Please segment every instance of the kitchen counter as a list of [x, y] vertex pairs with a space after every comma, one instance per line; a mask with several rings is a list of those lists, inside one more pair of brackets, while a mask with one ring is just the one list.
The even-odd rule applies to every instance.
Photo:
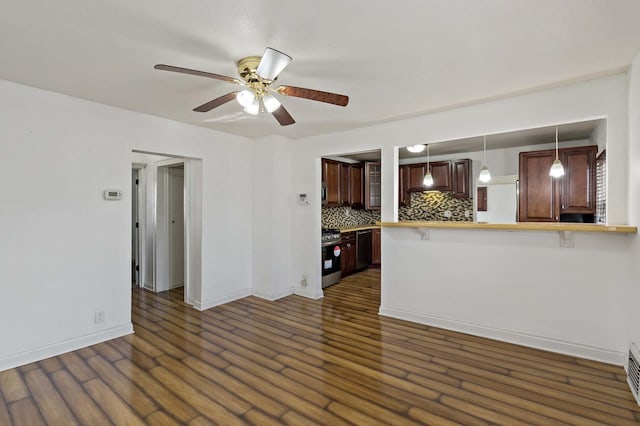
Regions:
[[487, 229], [511, 231], [550, 231], [591, 232], [629, 234], [637, 233], [637, 227], [626, 225], [608, 225], [581, 223], [561, 223], [539, 222], [523, 222], [507, 224], [468, 222], [437, 222], [415, 221], [406, 221], [404, 222], [378, 222], [375, 224], [384, 227], [430, 228], [451, 229]]
[[367, 225], [360, 225], [355, 227], [341, 228], [340, 231], [342, 233], [358, 231], [365, 230], [375, 229], [379, 229], [381, 226], [378, 224], [371, 224]]

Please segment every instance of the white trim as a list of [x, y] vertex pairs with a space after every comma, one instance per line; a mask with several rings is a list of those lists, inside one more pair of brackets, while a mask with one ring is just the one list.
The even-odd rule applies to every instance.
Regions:
[[274, 301], [283, 297], [285, 297], [294, 294], [294, 289], [293, 287], [289, 287], [287, 288], [282, 290], [271, 294], [268, 294], [254, 291], [252, 294], [257, 297], [271, 301]]
[[603, 362], [623, 366], [626, 359], [626, 354], [608, 349], [579, 344], [572, 342], [537, 336], [515, 331], [500, 329], [472, 323], [427, 315], [381, 306], [379, 311], [380, 315], [409, 321], [450, 330], [521, 345], [525, 346], [569, 355]]
[[45, 346], [35, 349], [13, 354], [0, 358], [0, 371], [6, 370], [68, 352], [76, 350], [130, 334], [134, 332], [132, 324], [129, 324], [112, 328]]
[[246, 289], [238, 291], [207, 301], [193, 304], [193, 307], [201, 311], [223, 304], [231, 302], [252, 295], [251, 289]]
[[324, 296], [322, 289], [319, 289], [319, 291], [315, 291], [318, 289], [313, 288], [309, 288], [310, 286], [306, 287], [308, 288], [294, 288], [293, 294], [297, 295], [311, 299], [316, 300], [323, 298]]

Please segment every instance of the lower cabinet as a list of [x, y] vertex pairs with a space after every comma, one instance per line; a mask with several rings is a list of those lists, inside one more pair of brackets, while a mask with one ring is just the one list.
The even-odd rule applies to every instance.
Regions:
[[356, 236], [355, 232], [348, 232], [341, 235], [342, 240], [341, 249], [342, 253], [341, 266], [342, 277], [352, 274], [356, 269], [356, 263], [357, 253], [356, 240]]
[[372, 257], [371, 264], [377, 266], [381, 265], [381, 229], [377, 228], [372, 230], [372, 240], [371, 238], [372, 244]]

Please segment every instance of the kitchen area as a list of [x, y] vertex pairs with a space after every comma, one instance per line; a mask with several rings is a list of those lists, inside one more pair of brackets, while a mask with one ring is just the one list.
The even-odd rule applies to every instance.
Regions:
[[[422, 145], [399, 146], [398, 189], [398, 221], [404, 223], [438, 223], [459, 222], [471, 224], [510, 224], [538, 222], [606, 223], [606, 119], [586, 121]], [[380, 233], [381, 180], [380, 151], [322, 157], [322, 288], [339, 282], [341, 278], [371, 267], [381, 267]], [[553, 177], [548, 173], [556, 158], [563, 166], [564, 175]]]

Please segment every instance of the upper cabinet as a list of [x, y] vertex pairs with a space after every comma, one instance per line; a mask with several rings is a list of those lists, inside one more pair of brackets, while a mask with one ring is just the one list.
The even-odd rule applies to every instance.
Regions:
[[560, 209], [560, 213], [595, 214], [596, 182], [595, 183], [596, 173], [595, 160], [597, 152], [597, 146], [586, 146], [588, 147], [568, 148], [562, 150], [561, 160], [565, 168], [565, 175], [562, 180], [562, 185]]
[[370, 210], [379, 210], [381, 207], [381, 163], [366, 162], [364, 171], [365, 179], [364, 191], [364, 196], [365, 209]]
[[407, 190], [410, 192], [420, 192], [425, 190], [423, 183], [424, 176], [426, 172], [426, 164], [411, 164], [406, 166], [408, 171], [408, 179]]
[[431, 162], [429, 165], [433, 179], [434, 183], [431, 187], [424, 189], [429, 190], [434, 190], [441, 191], [445, 192], [452, 191], [452, 169], [450, 161], [441, 161], [437, 162]]
[[350, 172], [349, 177], [349, 188], [350, 190], [349, 203], [352, 208], [360, 209], [364, 208], [364, 196], [363, 192], [364, 178], [364, 168], [363, 164], [351, 164], [349, 167]]
[[[427, 171], [427, 163], [404, 165], [399, 168], [401, 185], [404, 178], [406, 183], [403, 188], [409, 192], [435, 191], [450, 192], [457, 198], [468, 198], [472, 195], [470, 194], [471, 180], [471, 161], [466, 159], [432, 162], [428, 165], [435, 183], [429, 187], [425, 187], [422, 182]], [[403, 194], [401, 192], [400, 196], [401, 206]]]
[[399, 168], [399, 185], [398, 198], [399, 206], [404, 207], [411, 205], [411, 195], [409, 191], [410, 171], [408, 165], [400, 165]]
[[341, 183], [341, 179], [342, 163], [333, 160], [323, 159], [322, 162], [322, 181], [326, 191], [325, 200], [325, 206], [330, 207], [342, 206]]
[[363, 188], [364, 170], [362, 163], [351, 164], [327, 159], [322, 159], [322, 183], [326, 192], [325, 197], [325, 207], [330, 207], [349, 206], [353, 208], [364, 208]]
[[453, 196], [457, 198], [463, 198], [465, 199], [470, 197], [471, 177], [471, 163], [469, 159], [463, 159], [461, 160], [454, 160], [451, 162], [452, 172], [452, 178]]
[[559, 157], [564, 167], [565, 173], [563, 177], [555, 179], [549, 176], [549, 170], [555, 158], [555, 150], [547, 150], [519, 153], [519, 172], [520, 188], [518, 221], [527, 222], [556, 222], [561, 220], [560, 214], [595, 214], [595, 158], [597, 151], [597, 146], [582, 146], [584, 147], [565, 148], [559, 150]]

